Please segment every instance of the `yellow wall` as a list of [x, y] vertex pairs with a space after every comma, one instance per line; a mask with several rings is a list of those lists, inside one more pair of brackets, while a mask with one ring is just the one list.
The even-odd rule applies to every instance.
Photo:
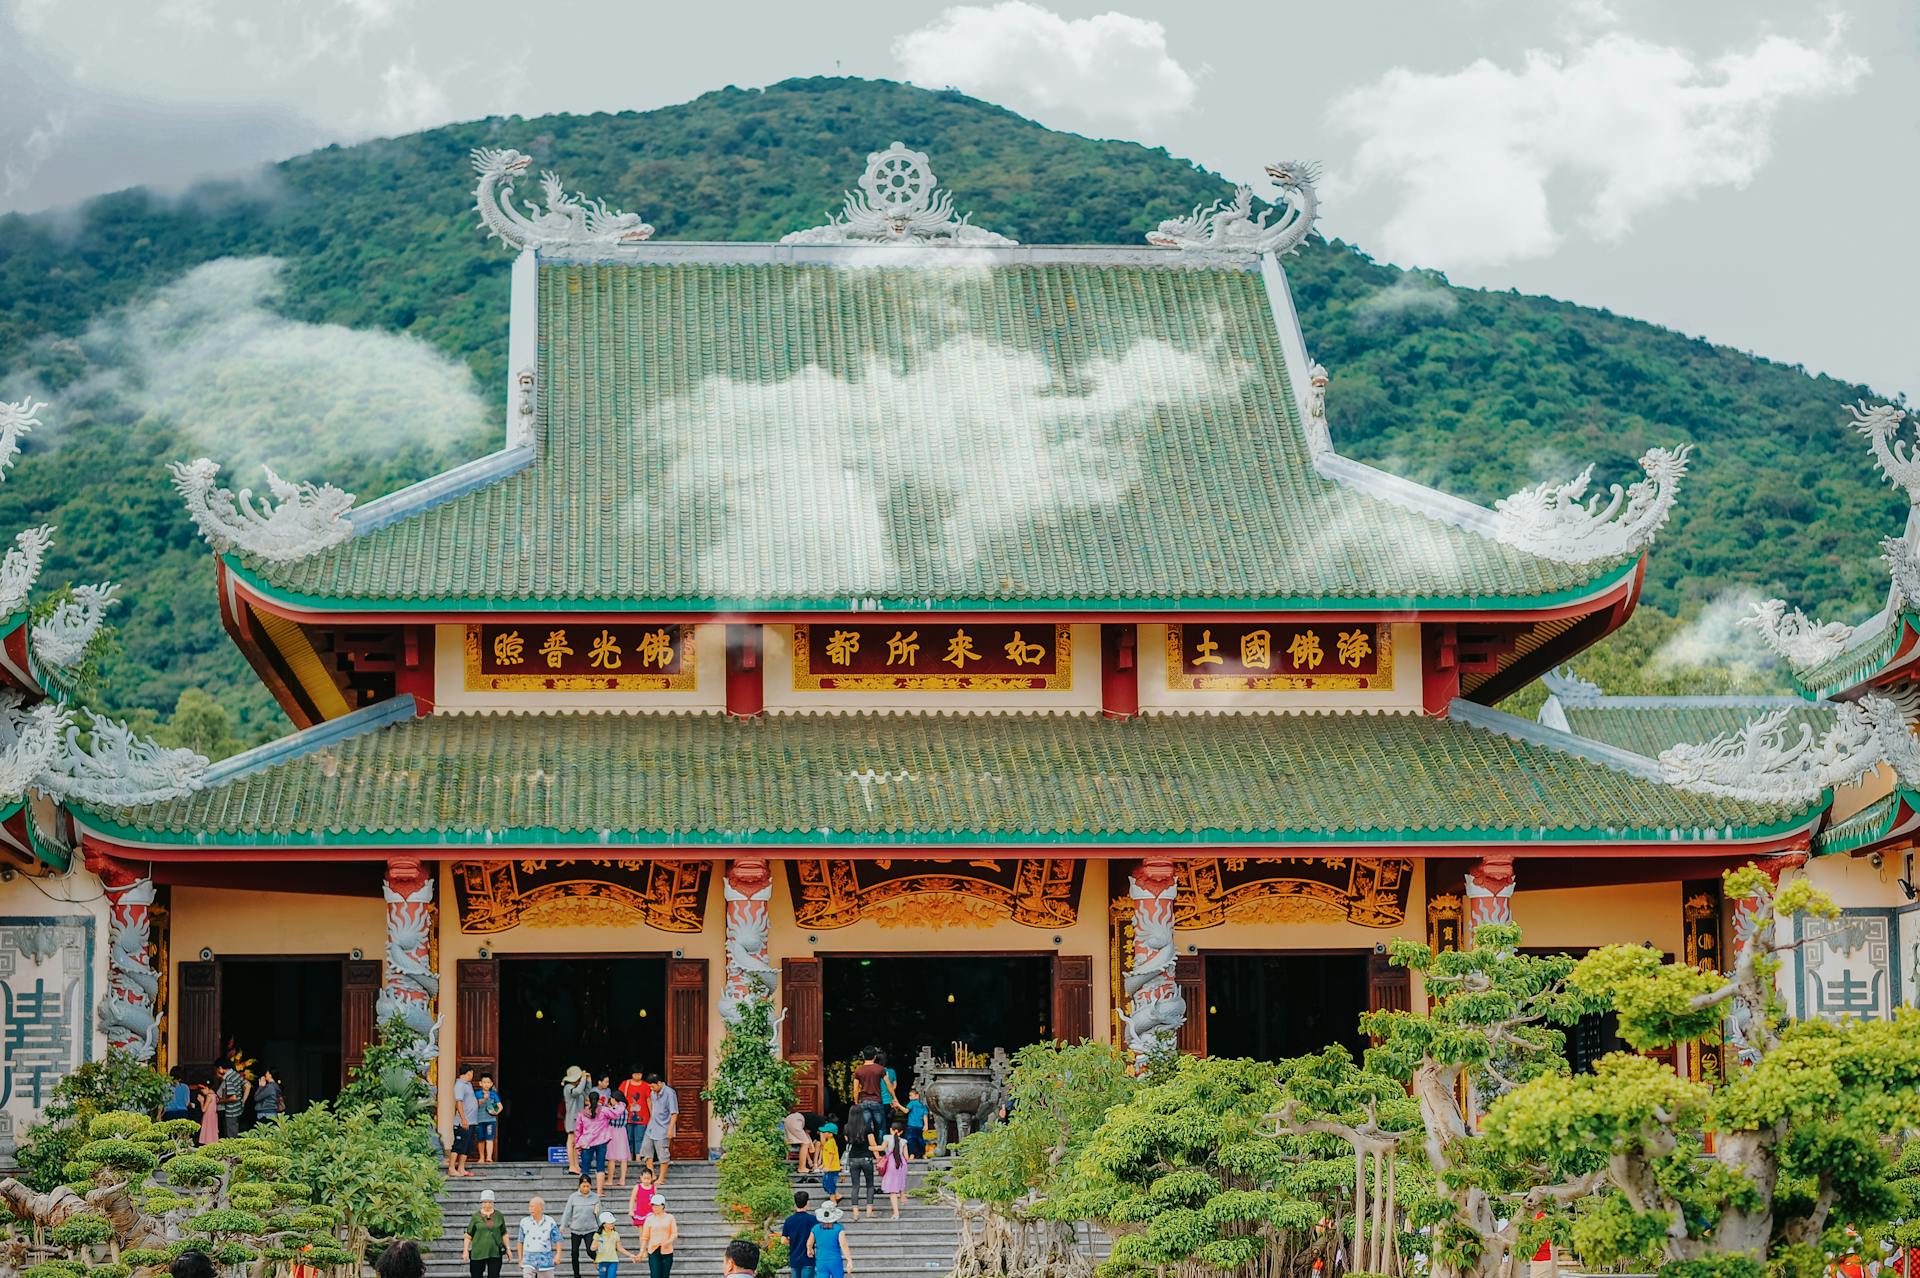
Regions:
[[1875, 868], [1867, 856], [1838, 855], [1812, 859], [1796, 873], [1806, 876], [1814, 886], [1825, 892], [1842, 908], [1883, 908], [1904, 906], [1910, 904], [1897, 883], [1904, 871], [1906, 852], [1896, 851], [1883, 854], [1881, 867]]
[[1828, 820], [1829, 824], [1843, 820], [1890, 793], [1893, 788], [1894, 778], [1891, 768], [1881, 763], [1856, 782], [1836, 787]]
[[1681, 882], [1528, 891], [1526, 885], [1527, 861], [1516, 862], [1517, 889], [1511, 900], [1515, 922], [1521, 927], [1526, 948], [1579, 949], [1616, 943], [1631, 944], [1649, 943], [1666, 954], [1680, 956], [1683, 938]]

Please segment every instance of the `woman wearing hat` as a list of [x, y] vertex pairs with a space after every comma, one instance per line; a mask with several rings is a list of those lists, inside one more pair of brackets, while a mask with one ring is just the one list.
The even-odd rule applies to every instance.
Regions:
[[486, 1189], [481, 1192], [479, 1210], [469, 1220], [463, 1242], [463, 1259], [469, 1263], [471, 1278], [500, 1278], [503, 1261], [509, 1252], [506, 1217], [496, 1210], [494, 1190]]
[[652, 1200], [649, 1214], [641, 1228], [642, 1251], [646, 1256], [649, 1268], [649, 1278], [670, 1278], [673, 1260], [674, 1245], [677, 1239], [677, 1220], [666, 1211], [666, 1200], [664, 1195], [656, 1193]]
[[563, 1120], [569, 1173], [580, 1175], [579, 1152], [576, 1135], [576, 1129], [588, 1095], [592, 1088], [592, 1081], [582, 1067], [575, 1065], [567, 1069], [562, 1086], [564, 1113]]
[[808, 1254], [812, 1259], [816, 1278], [845, 1278], [852, 1270], [852, 1260], [846, 1241], [840, 1208], [836, 1202], [828, 1201], [817, 1212], [817, 1222], [809, 1237], [807, 1245]]

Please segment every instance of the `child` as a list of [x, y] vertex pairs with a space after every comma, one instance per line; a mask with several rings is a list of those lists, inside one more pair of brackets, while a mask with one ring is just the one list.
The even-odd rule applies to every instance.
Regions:
[[906, 1192], [908, 1176], [907, 1168], [908, 1154], [903, 1120], [895, 1118], [891, 1129], [883, 1140], [878, 1161], [881, 1178], [880, 1190], [890, 1198], [893, 1219], [900, 1219], [901, 1196]]
[[605, 1105], [610, 1124], [606, 1155], [610, 1168], [610, 1179], [617, 1173], [617, 1187], [623, 1188], [627, 1186], [631, 1152], [629, 1137], [629, 1109], [621, 1095], [610, 1090]]
[[829, 1199], [836, 1199], [841, 1166], [840, 1155], [837, 1142], [838, 1126], [831, 1122], [821, 1124], [818, 1155], [822, 1189]]
[[617, 1278], [620, 1258], [639, 1260], [638, 1256], [622, 1246], [618, 1235], [614, 1216], [604, 1211], [599, 1218], [600, 1228], [593, 1237], [592, 1255], [597, 1267], [598, 1278]]
[[835, 1202], [827, 1202], [817, 1214], [818, 1222], [809, 1236], [807, 1250], [813, 1262], [815, 1278], [845, 1278], [851, 1262], [850, 1252], [847, 1247], [839, 1207]]
[[491, 1075], [481, 1075], [476, 1094], [479, 1110], [479, 1119], [475, 1126], [475, 1133], [478, 1144], [478, 1161], [484, 1164], [495, 1163], [498, 1117], [504, 1107]]
[[915, 1159], [923, 1159], [927, 1156], [925, 1139], [928, 1115], [928, 1107], [917, 1086], [909, 1089], [909, 1099], [906, 1109], [906, 1139], [910, 1156]]
[[630, 1214], [635, 1227], [641, 1227], [650, 1213], [655, 1190], [655, 1184], [653, 1172], [643, 1167], [638, 1173], [630, 1205]]

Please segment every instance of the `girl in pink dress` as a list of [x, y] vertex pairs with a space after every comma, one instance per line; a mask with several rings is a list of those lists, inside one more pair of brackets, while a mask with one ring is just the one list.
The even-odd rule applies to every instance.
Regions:
[[201, 1128], [198, 1139], [200, 1145], [210, 1145], [220, 1139], [217, 1105], [215, 1095], [211, 1089], [203, 1085], [195, 1088], [195, 1093], [200, 1103], [202, 1115]]
[[890, 1198], [893, 1218], [899, 1219], [901, 1198], [907, 1189], [909, 1153], [905, 1136], [904, 1120], [895, 1118], [887, 1135], [881, 1143], [877, 1156], [881, 1173], [880, 1190]]
[[603, 1107], [609, 1118], [609, 1139], [607, 1145], [607, 1156], [610, 1182], [617, 1176], [617, 1187], [626, 1188], [631, 1154], [631, 1143], [629, 1137], [629, 1111], [619, 1093], [609, 1091]]

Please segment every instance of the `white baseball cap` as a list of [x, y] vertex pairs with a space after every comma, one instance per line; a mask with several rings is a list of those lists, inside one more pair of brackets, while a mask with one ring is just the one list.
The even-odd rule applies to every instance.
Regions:
[[599, 1217], [599, 1223], [603, 1225], [614, 1223], [615, 1218], [611, 1212], [602, 1212]]
[[480, 1195], [480, 1200], [484, 1202], [490, 1202], [495, 1201], [495, 1191], [491, 1189], [484, 1189]]
[[657, 1193], [651, 1199], [651, 1205], [664, 1206], [666, 1202], [665, 1196]]

